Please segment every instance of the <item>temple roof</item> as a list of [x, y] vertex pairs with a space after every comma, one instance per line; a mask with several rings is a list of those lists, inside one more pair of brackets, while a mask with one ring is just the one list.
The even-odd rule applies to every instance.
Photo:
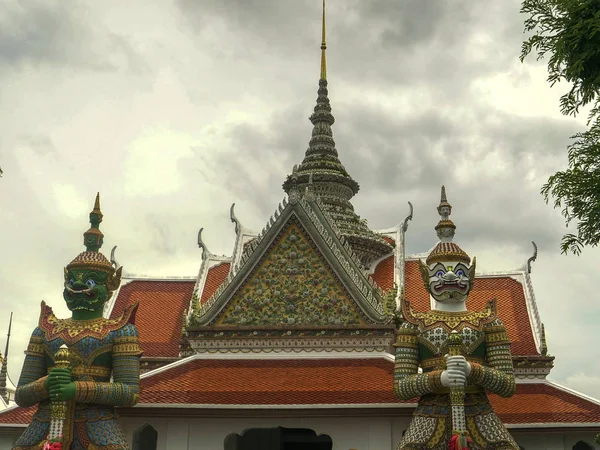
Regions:
[[144, 357], [179, 357], [179, 344], [183, 322], [183, 314], [189, 307], [195, 283], [193, 280], [133, 280], [121, 287], [109, 317], [114, 318], [119, 317], [127, 306], [134, 302], [139, 301], [135, 324], [138, 330]]
[[[140, 340], [146, 357], [177, 357], [179, 353], [178, 344], [181, 333], [183, 312], [189, 310], [194, 284], [191, 280], [134, 280], [123, 286], [119, 292], [110, 316], [118, 316], [129, 302], [139, 301], [136, 324], [140, 333]], [[482, 309], [489, 300], [496, 297], [499, 316], [505, 324], [513, 342], [512, 351], [514, 356], [531, 356], [540, 354], [532, 325], [536, 319], [530, 317], [531, 307], [525, 283], [518, 281], [516, 276], [508, 274], [479, 274], [467, 302], [468, 309]], [[430, 309], [430, 298], [424, 287], [418, 267], [418, 261], [409, 259], [405, 266], [405, 291], [406, 297], [417, 311], [424, 311]], [[222, 263], [212, 267], [208, 272], [203, 291], [198, 294], [203, 304], [226, 279], [229, 271], [229, 263]], [[386, 290], [390, 289], [394, 282], [394, 261], [391, 255], [379, 262], [371, 276], [378, 286]]]
[[[172, 408], [185, 407], [188, 412], [193, 409], [236, 408], [243, 410], [263, 408], [278, 409], [330, 408], [383, 408], [395, 410], [394, 415], [411, 415], [417, 399], [407, 402], [398, 402], [393, 393], [393, 357], [378, 355], [345, 355], [341, 357], [322, 355], [301, 355], [254, 357], [243, 356], [224, 358], [218, 355], [206, 356], [197, 355], [141, 375], [142, 400], [135, 408], [121, 409], [121, 415], [130, 415], [140, 408], [152, 406], [153, 414], [157, 414], [157, 408]], [[551, 427], [572, 426], [598, 428], [600, 424], [600, 403], [583, 395], [550, 382], [543, 381], [538, 383], [517, 383], [517, 393], [509, 400], [490, 394], [490, 401], [501, 419], [509, 427]], [[25, 426], [31, 419], [36, 407], [28, 408], [12, 407], [0, 412], [0, 426]]]

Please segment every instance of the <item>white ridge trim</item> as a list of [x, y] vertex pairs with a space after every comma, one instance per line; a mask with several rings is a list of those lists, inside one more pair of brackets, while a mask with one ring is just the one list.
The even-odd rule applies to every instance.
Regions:
[[530, 428], [574, 428], [579, 427], [586, 428], [588, 427], [597, 429], [600, 425], [600, 423], [592, 423], [594, 422], [586, 423], [585, 422], [579, 423], [555, 422], [551, 422], [547, 423], [531, 423], [515, 424], [505, 423], [506, 427], [511, 429]]
[[[576, 396], [590, 402], [600, 406], [600, 400], [594, 398], [585, 394], [579, 392], [557, 383], [546, 379], [546, 384], [556, 388], [562, 391]], [[600, 426], [598, 423], [597, 426]]]

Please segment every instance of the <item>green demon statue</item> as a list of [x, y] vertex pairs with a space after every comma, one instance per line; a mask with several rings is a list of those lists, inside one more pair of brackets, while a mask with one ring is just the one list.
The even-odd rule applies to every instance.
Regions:
[[492, 450], [518, 450], [519, 448], [491, 407], [485, 391], [509, 398], [516, 391], [509, 336], [501, 320], [497, 316], [494, 300], [482, 311], [467, 311], [466, 301], [475, 280], [475, 258], [471, 259], [456, 243], [452, 242], [456, 227], [450, 219], [451, 207], [446, 198], [445, 188], [442, 187], [441, 203], [438, 208], [441, 219], [435, 228], [440, 241], [424, 262], [420, 261], [421, 274], [432, 303], [432, 309], [425, 312], [416, 312], [407, 300], [403, 300], [402, 309], [403, 321], [397, 332], [394, 383], [396, 396], [403, 401], [420, 397], [413, 419], [399, 446], [398, 450], [445, 450], [449, 449]]
[[[98, 194], [90, 218], [91, 228], [83, 234], [86, 250], [78, 255], [64, 270], [64, 299], [73, 315], [68, 319], [57, 319], [50, 308], [43, 301], [39, 322], [30, 339], [22, 372], [15, 395], [16, 403], [23, 407], [39, 405], [32, 422], [17, 441], [13, 450], [56, 448], [75, 450], [124, 450], [129, 448], [117, 420], [115, 406], [133, 406], [139, 401], [139, 359], [142, 353], [134, 320], [136, 305], [132, 305], [117, 319], [103, 319], [103, 307], [120, 284], [122, 268], [118, 268], [99, 252], [103, 242], [103, 235], [99, 229], [102, 218]], [[60, 442], [63, 447], [52, 447], [48, 442]]]

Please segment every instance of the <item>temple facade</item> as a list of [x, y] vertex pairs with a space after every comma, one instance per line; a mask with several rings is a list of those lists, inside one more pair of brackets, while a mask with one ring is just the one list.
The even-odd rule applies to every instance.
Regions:
[[[322, 63], [316, 105], [310, 119], [314, 128], [304, 158], [283, 182], [284, 197], [260, 232], [246, 228], [231, 205], [230, 214], [235, 241], [230, 256], [213, 255], [199, 232], [197, 241], [202, 253], [197, 277], [159, 278], [124, 275], [121, 287], [106, 306], [105, 317], [119, 317], [132, 302], [140, 302], [135, 321], [143, 350], [140, 404], [120, 409], [121, 423], [133, 450], [238, 450], [245, 448], [336, 450], [395, 450], [410, 422], [417, 400], [402, 402], [394, 396], [394, 359], [392, 346], [396, 327], [394, 313], [405, 297], [417, 312], [431, 309], [431, 299], [421, 280], [418, 261], [431, 253], [405, 254], [405, 243], [413, 209], [392, 228], [372, 231], [354, 210], [352, 199], [360, 187], [342, 165], [333, 137], [325, 57], [325, 36], [323, 19]], [[470, 310], [482, 310], [489, 301], [496, 298], [498, 314], [509, 333], [517, 386], [516, 394], [508, 399], [490, 395], [491, 404], [518, 444], [526, 450], [591, 449], [600, 427], [600, 402], [547, 380], [555, 362], [546, 345], [544, 328], [536, 303], [530, 272], [535, 254], [519, 268], [498, 273], [477, 273], [467, 305]], [[19, 408], [3, 396], [0, 418], [0, 449], [9, 448], [30, 421], [35, 408]], [[244, 447], [250, 440], [264, 446]]]

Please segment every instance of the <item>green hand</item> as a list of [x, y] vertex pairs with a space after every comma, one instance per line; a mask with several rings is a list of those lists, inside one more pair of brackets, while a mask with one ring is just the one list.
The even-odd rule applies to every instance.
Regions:
[[68, 382], [61, 385], [54, 386], [54, 389], [50, 389], [50, 397], [51, 401], [66, 401], [71, 400], [75, 397], [76, 391], [76, 386], [74, 382]]
[[[50, 395], [49, 396], [51, 400], [59, 400], [61, 401], [71, 399], [75, 396], [75, 384], [72, 382], [71, 369], [52, 368], [46, 380], [46, 387]], [[70, 395], [70, 398], [66, 398], [67, 395]], [[65, 387], [72, 385], [72, 387]]]

